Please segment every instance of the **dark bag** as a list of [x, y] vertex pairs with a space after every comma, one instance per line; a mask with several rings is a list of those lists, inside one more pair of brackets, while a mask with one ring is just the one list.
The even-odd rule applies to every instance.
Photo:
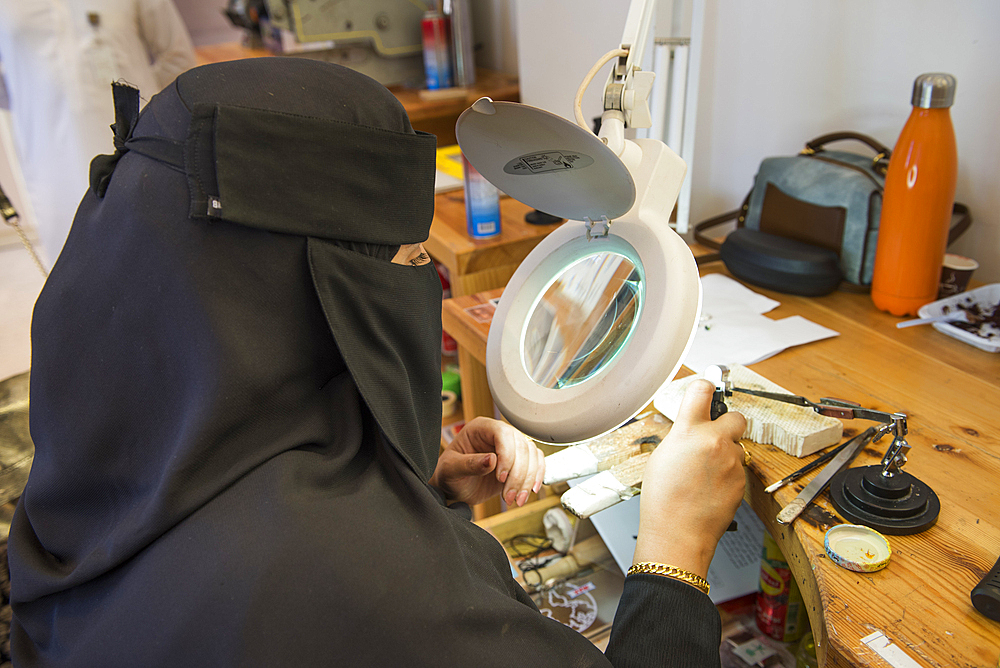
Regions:
[[[695, 241], [721, 252], [700, 259], [701, 263], [721, 258], [734, 276], [753, 284], [783, 292], [813, 296], [826, 294], [838, 288], [866, 292], [871, 284], [885, 176], [891, 151], [874, 139], [857, 133], [839, 132], [825, 135], [808, 142], [800, 155], [766, 158], [761, 164], [751, 189], [740, 208], [700, 223], [694, 227]], [[845, 139], [857, 140], [871, 147], [876, 153], [873, 158], [851, 152], [826, 150], [825, 144]], [[956, 203], [954, 210], [960, 217], [950, 231], [948, 243], [952, 243], [971, 225], [971, 217], [965, 205]], [[705, 231], [736, 219], [737, 228], [720, 243], [707, 235]]]

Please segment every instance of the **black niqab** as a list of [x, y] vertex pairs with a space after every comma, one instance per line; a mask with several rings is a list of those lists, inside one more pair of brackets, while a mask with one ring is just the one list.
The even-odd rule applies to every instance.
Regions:
[[556, 622], [543, 622], [511, 574], [497, 542], [443, 504], [426, 482], [436, 463], [440, 429], [440, 284], [433, 266], [401, 266], [388, 261], [399, 245], [426, 239], [433, 211], [434, 137], [413, 132], [400, 103], [379, 84], [346, 68], [305, 59], [267, 58], [202, 67], [188, 72], [151, 100], [133, 124], [127, 117], [132, 103], [117, 91], [116, 155], [95, 160], [93, 189], [84, 197], [65, 248], [38, 299], [33, 318], [30, 417], [36, 459], [10, 531], [12, 648], [18, 666], [471, 665], [508, 665], [512, 655], [552, 665], [568, 642], [601, 663], [589, 643]]
[[[65, 246], [37, 301], [32, 324], [30, 423], [36, 458], [11, 524], [8, 552], [11, 576], [12, 652], [17, 667], [420, 666], [608, 666], [605, 656], [575, 631], [541, 615], [511, 576], [505, 552], [493, 538], [451, 509], [426, 482], [437, 461], [440, 421], [440, 284], [432, 266], [402, 266], [389, 262], [400, 245], [425, 240], [433, 212], [434, 139], [413, 131], [399, 102], [375, 81], [336, 65], [296, 58], [265, 58], [201, 67], [182, 75], [138, 113], [137, 93], [116, 88], [115, 155], [94, 159], [90, 183]], [[608, 652], [616, 666], [718, 665], [718, 616], [707, 597], [683, 583], [641, 574], [628, 578]]]

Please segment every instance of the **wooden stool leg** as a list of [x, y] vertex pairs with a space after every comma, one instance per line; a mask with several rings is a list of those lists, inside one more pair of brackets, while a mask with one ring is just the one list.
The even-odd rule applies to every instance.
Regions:
[[[462, 402], [464, 418], [467, 423], [477, 416], [494, 417], [494, 404], [489, 390], [485, 366], [463, 348], [459, 347], [458, 353], [462, 393]], [[473, 517], [477, 520], [502, 512], [501, 500], [499, 496], [473, 507]]]
[[493, 417], [494, 413], [493, 399], [489, 390], [485, 366], [460, 345], [458, 352], [462, 397], [463, 414], [466, 423], [479, 416]]

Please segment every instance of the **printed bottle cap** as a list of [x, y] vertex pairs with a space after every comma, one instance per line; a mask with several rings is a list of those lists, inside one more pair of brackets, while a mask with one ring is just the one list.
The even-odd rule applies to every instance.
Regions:
[[849, 570], [860, 572], [874, 572], [887, 566], [891, 557], [891, 548], [886, 538], [881, 534], [866, 526], [845, 524], [835, 526], [828, 530], [824, 539], [824, 549], [834, 563]]

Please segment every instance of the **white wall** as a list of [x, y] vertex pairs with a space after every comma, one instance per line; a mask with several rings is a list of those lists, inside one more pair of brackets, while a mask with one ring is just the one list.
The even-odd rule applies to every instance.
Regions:
[[516, 15], [515, 0], [472, 0], [473, 31], [476, 45], [475, 59], [477, 66], [513, 75], [518, 75], [518, 53], [516, 45]]
[[845, 129], [866, 133], [892, 148], [909, 114], [913, 78], [924, 72], [945, 71], [957, 77], [956, 100], [952, 111], [959, 156], [959, 174], [956, 199], [970, 206], [975, 224], [950, 250], [978, 259], [981, 266], [974, 278], [986, 282], [1000, 282], [1000, 3], [995, 0], [909, 0], [902, 2], [855, 0], [772, 0], [747, 3], [732, 0], [707, 2], [693, 185], [692, 218], [697, 221], [736, 206], [746, 194], [761, 158], [797, 152], [804, 142], [827, 132]]
[[[797, 152], [807, 140], [828, 132], [847, 129], [865, 133], [892, 147], [907, 117], [913, 79], [922, 72], [943, 71], [956, 75], [958, 83], [952, 117], [956, 130], [960, 167], [956, 198], [970, 206], [975, 223], [950, 250], [976, 258], [982, 265], [974, 278], [986, 282], [1000, 282], [1000, 2], [993, 0], [754, 0], [706, 0], [705, 24], [694, 160], [692, 167], [692, 221], [697, 221], [736, 207], [745, 195], [762, 158]], [[571, 4], [554, 0], [517, 0], [517, 33], [522, 99], [570, 118], [573, 94], [583, 75], [600, 55], [618, 45], [629, 0], [579, 0]], [[588, 119], [600, 111], [594, 90], [584, 106]]]
[[227, 42], [240, 41], [243, 35], [242, 29], [235, 27], [223, 13], [227, 5], [227, 0], [173, 0], [188, 29], [195, 47]]
[[[607, 52], [619, 47], [630, 0], [575, 0], [571, 3], [560, 0], [516, 0], [516, 33], [521, 101], [542, 108], [570, 120], [574, 118], [573, 101], [581, 81], [596, 61]], [[602, 110], [602, 90], [610, 69], [609, 65], [594, 81], [583, 99], [583, 113], [587, 120], [600, 115]]]

